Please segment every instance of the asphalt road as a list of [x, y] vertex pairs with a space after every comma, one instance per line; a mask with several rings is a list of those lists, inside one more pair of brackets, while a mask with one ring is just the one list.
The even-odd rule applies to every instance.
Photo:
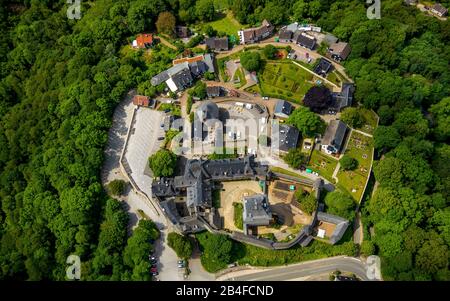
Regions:
[[328, 273], [338, 270], [342, 272], [349, 272], [354, 274], [361, 279], [366, 281], [369, 280], [366, 274], [367, 265], [357, 258], [347, 257], [334, 257], [332, 258], [322, 259], [303, 263], [263, 270], [235, 276], [231, 273], [223, 276], [221, 280], [242, 281], [284, 281], [297, 279], [303, 277]]

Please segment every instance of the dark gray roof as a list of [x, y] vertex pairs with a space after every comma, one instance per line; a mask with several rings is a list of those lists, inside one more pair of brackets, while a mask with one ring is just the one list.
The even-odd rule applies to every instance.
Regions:
[[202, 174], [201, 173], [194, 185], [187, 187], [187, 200], [186, 204], [192, 213], [196, 211], [197, 207], [206, 208], [212, 208], [212, 191], [211, 186], [209, 182], [204, 182]]
[[172, 80], [175, 84], [179, 90], [183, 90], [187, 88], [192, 84], [194, 80], [192, 76], [191, 72], [189, 68], [185, 69], [183, 69], [172, 76]]
[[211, 119], [218, 119], [219, 117], [219, 109], [216, 103], [212, 102], [213, 101], [205, 100], [207, 101], [203, 101], [201, 105], [197, 108], [196, 113], [196, 114], [201, 121], [205, 121]]
[[315, 39], [304, 35], [300, 32], [296, 32], [294, 35], [294, 39], [296, 43], [301, 45], [310, 49], [313, 49], [316, 43]]
[[272, 214], [270, 208], [266, 195], [262, 194], [259, 194], [247, 197], [244, 197], [243, 204], [243, 224], [251, 226], [258, 226], [269, 225], [272, 218]]
[[317, 74], [324, 76], [332, 70], [333, 66], [331, 62], [323, 58], [321, 58], [318, 63], [316, 67], [314, 68], [314, 72]]
[[349, 221], [341, 217], [334, 215], [322, 212], [318, 212], [317, 214], [317, 218], [320, 222], [321, 221], [329, 223], [337, 225], [336, 226], [330, 238], [329, 239], [330, 243], [334, 244], [340, 240], [344, 234], [348, 227], [350, 223]]
[[279, 34], [279, 39], [288, 40], [292, 39], [293, 35], [293, 32], [289, 30], [281, 30]]
[[161, 202], [160, 203], [160, 204], [164, 211], [167, 217], [170, 219], [173, 224], [178, 224], [181, 218], [176, 208], [176, 206], [172, 198]]
[[219, 50], [228, 50], [229, 46], [228, 45], [228, 39], [227, 37], [221, 38], [211, 37], [213, 38], [207, 38], [206, 40], [206, 44], [210, 49]]
[[353, 96], [355, 88], [353, 84], [351, 83], [344, 83], [342, 86], [341, 92], [333, 92], [332, 95], [335, 102], [335, 106], [337, 110], [341, 111], [343, 109], [352, 105], [353, 100]]
[[342, 147], [347, 129], [347, 127], [345, 123], [339, 120], [332, 120], [328, 126], [322, 140], [322, 144], [325, 145], [331, 145], [335, 147], [338, 152]]
[[208, 71], [208, 67], [204, 61], [195, 61], [197, 62], [190, 63], [189, 66], [191, 72], [193, 76], [198, 77], [202, 75], [206, 72]]
[[167, 80], [180, 72], [188, 70], [189, 72], [189, 64], [186, 62], [178, 64], [177, 64], [153, 77], [151, 80], [151, 84], [155, 86], [160, 84], [166, 81]]
[[274, 143], [279, 143], [279, 150], [286, 152], [287, 152], [292, 148], [296, 148], [298, 143], [299, 136], [299, 132], [298, 129], [292, 126], [287, 125], [283, 124], [280, 124], [279, 127], [278, 136], [278, 140], [275, 139]]
[[347, 58], [351, 51], [351, 48], [349, 44], [344, 42], [336, 42], [338, 43], [334, 43], [329, 46], [328, 50], [331, 55], [335, 55], [340, 57], [340, 58], [344, 60]]
[[281, 116], [278, 117], [282, 117], [289, 116], [292, 112], [294, 108], [293, 108], [292, 104], [287, 101], [283, 100], [278, 100], [275, 106], [274, 110], [274, 114], [277, 116], [277, 114]]
[[179, 189], [176, 188], [174, 184], [174, 179], [172, 178], [162, 178], [157, 181], [152, 182], [152, 195], [158, 197], [168, 197], [177, 195], [179, 193]]

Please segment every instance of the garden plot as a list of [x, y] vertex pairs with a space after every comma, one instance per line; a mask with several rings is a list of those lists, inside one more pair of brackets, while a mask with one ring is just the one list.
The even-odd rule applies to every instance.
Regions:
[[346, 190], [349, 193], [357, 200], [359, 201], [363, 193], [370, 171], [373, 155], [373, 138], [354, 131], [353, 130], [349, 139], [345, 154], [357, 160], [358, 162], [358, 166], [355, 170], [347, 171], [339, 170], [337, 175], [339, 186]]

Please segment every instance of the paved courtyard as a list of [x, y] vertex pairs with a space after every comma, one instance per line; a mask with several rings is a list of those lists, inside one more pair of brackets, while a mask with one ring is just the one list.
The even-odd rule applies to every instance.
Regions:
[[131, 176], [141, 190], [145, 192], [149, 196], [151, 196], [151, 190], [152, 178], [149, 174], [148, 167], [148, 158], [159, 149], [160, 144], [158, 140], [158, 137], [164, 136], [164, 132], [160, 125], [162, 122], [164, 116], [163, 112], [153, 110], [144, 108], [138, 108], [135, 114], [134, 122], [131, 129], [130, 136], [125, 154], [125, 159], [127, 163]]

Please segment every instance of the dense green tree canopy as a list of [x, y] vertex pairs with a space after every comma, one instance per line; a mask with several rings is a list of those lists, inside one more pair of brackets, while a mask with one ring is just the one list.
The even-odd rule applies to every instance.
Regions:
[[168, 177], [173, 175], [177, 162], [177, 156], [170, 151], [165, 149], [161, 149], [149, 158], [149, 165], [155, 177]]
[[325, 203], [327, 207], [327, 212], [351, 220], [353, 220], [355, 213], [354, 214], [355, 202], [351, 196], [339, 191], [334, 191], [327, 194], [325, 198]]
[[158, 18], [156, 22], [156, 27], [158, 32], [166, 34], [170, 36], [174, 36], [175, 32], [176, 19], [175, 18], [172, 13], [168, 12], [163, 12], [158, 15]]
[[351, 157], [348, 155], [344, 155], [340, 160], [340, 165], [343, 170], [353, 170], [357, 168], [358, 166], [358, 161], [352, 157]]
[[317, 134], [323, 133], [325, 128], [325, 124], [323, 120], [317, 115], [312, 112], [307, 108], [302, 106], [297, 108], [292, 112], [287, 121], [288, 123], [293, 125], [302, 133], [303, 137], [313, 137]]
[[240, 55], [240, 61], [243, 67], [247, 70], [251, 72], [254, 71], [258, 71], [261, 67], [261, 59], [259, 53], [250, 51], [247, 51]]
[[300, 148], [292, 148], [288, 150], [290, 151], [286, 154], [282, 157], [285, 162], [292, 168], [296, 169], [300, 168], [301, 165], [305, 163], [306, 159], [306, 155], [302, 152]]
[[171, 247], [176, 253], [179, 258], [188, 259], [191, 257], [193, 250], [193, 244], [191, 240], [187, 237], [174, 232], [170, 232], [172, 233], [169, 233], [167, 239], [169, 247]]

